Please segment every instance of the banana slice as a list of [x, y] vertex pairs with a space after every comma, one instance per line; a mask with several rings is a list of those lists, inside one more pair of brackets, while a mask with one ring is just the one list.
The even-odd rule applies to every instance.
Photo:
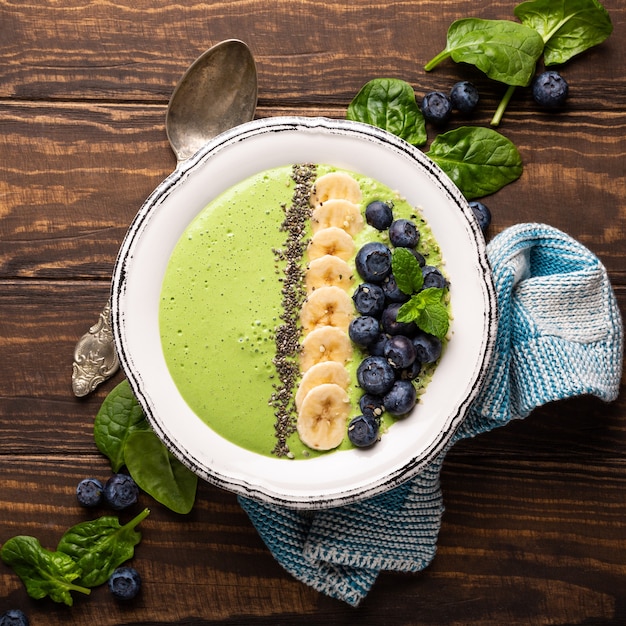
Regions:
[[344, 365], [351, 359], [353, 352], [351, 342], [347, 333], [338, 328], [329, 326], [323, 326], [312, 331], [304, 338], [300, 355], [300, 368], [302, 372], [306, 372], [317, 363], [329, 361], [335, 361]]
[[354, 282], [354, 276], [351, 268], [345, 261], [337, 256], [327, 254], [310, 262], [305, 273], [305, 287], [308, 294], [317, 289], [327, 286], [337, 286], [347, 291], [351, 288]]
[[297, 421], [297, 431], [300, 438], [307, 446], [317, 450], [330, 450], [340, 445], [345, 437], [347, 419], [350, 413], [350, 404], [348, 394], [341, 386], [331, 383], [326, 383], [314, 387], [307, 393], [302, 402]]
[[328, 254], [336, 256], [346, 261], [350, 259], [354, 254], [355, 250], [355, 244], [352, 237], [343, 229], [335, 227], [321, 229], [314, 233], [308, 245], [307, 250], [308, 257], [310, 261], [314, 260]]
[[320, 385], [328, 383], [339, 385], [342, 389], [347, 390], [350, 384], [350, 376], [343, 364], [335, 361], [328, 361], [315, 364], [305, 373], [301, 380], [295, 396], [295, 402], [298, 412], [305, 397], [311, 389]]
[[362, 196], [358, 182], [351, 176], [344, 172], [332, 172], [319, 177], [314, 183], [311, 196], [311, 204], [313, 207], [318, 206], [331, 199], [344, 199], [356, 204], [360, 203]]
[[314, 290], [304, 302], [300, 314], [300, 321], [305, 334], [310, 332], [316, 328], [324, 326], [330, 326], [339, 328], [346, 332], [355, 314], [354, 304], [347, 292], [336, 286], [327, 286]]
[[311, 215], [311, 221], [312, 229], [314, 233], [324, 228], [333, 227], [337, 227], [342, 229], [352, 236], [356, 234], [363, 228], [364, 222], [359, 206], [345, 199], [331, 199], [314, 209]]

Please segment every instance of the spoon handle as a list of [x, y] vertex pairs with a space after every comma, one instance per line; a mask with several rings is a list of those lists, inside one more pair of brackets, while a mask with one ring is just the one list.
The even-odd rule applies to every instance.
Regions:
[[81, 397], [85, 396], [95, 389], [98, 385], [112, 376], [119, 369], [119, 362], [112, 335], [110, 302], [109, 300], [100, 314], [98, 321], [80, 338], [75, 347], [72, 377], [72, 386], [75, 396]]

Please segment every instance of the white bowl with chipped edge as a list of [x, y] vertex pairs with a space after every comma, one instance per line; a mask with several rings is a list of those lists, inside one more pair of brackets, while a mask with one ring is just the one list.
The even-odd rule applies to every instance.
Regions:
[[[417, 475], [444, 449], [463, 419], [482, 382], [494, 346], [497, 323], [496, 299], [483, 234], [466, 200], [447, 176], [420, 150], [381, 129], [356, 122], [323, 118], [279, 117], [252, 121], [221, 134], [184, 162], [152, 192], [130, 226], [119, 252], [112, 281], [112, 320], [114, 337], [122, 368], [153, 429], [175, 457], [208, 482], [247, 497], [292, 508], [315, 509], [345, 505], [386, 491]], [[417, 408], [419, 419], [406, 418], [395, 423], [376, 445], [366, 450], [346, 450], [298, 462], [264, 456], [239, 447], [214, 432], [186, 404], [171, 377], [162, 352], [158, 317], [161, 286], [170, 255], [185, 228], [205, 206], [222, 192], [255, 173], [279, 166], [304, 162], [329, 164], [367, 175], [398, 191], [411, 205], [419, 207], [440, 246], [450, 284], [451, 320], [449, 343]]]

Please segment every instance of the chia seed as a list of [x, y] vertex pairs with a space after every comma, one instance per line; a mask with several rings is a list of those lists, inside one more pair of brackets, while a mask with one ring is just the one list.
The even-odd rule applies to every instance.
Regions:
[[272, 453], [280, 457], [295, 458], [286, 441], [296, 430], [296, 409], [294, 399], [294, 390], [299, 377], [300, 330], [299, 313], [305, 299], [304, 274], [302, 260], [308, 242], [305, 237], [307, 224], [312, 212], [309, 200], [316, 169], [313, 164], [293, 165], [291, 178], [296, 183], [290, 206], [283, 206], [285, 217], [280, 227], [281, 231], [287, 234], [283, 248], [273, 250], [277, 273], [281, 262], [285, 264], [281, 279], [282, 311], [279, 319], [283, 322], [275, 328], [274, 335], [276, 354], [273, 361], [279, 381], [274, 387], [274, 391], [268, 403], [274, 407], [276, 444]]

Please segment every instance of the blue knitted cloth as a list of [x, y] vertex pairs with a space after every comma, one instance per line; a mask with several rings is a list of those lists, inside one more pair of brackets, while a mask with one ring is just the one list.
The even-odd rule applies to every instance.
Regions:
[[447, 451], [455, 443], [528, 415], [534, 408], [552, 401], [590, 393], [608, 402], [618, 397], [623, 355], [623, 328], [615, 297], [603, 265], [588, 249], [554, 228], [540, 224], [520, 224], [501, 233], [489, 243], [487, 251], [493, 271], [498, 303], [499, 323], [494, 354], [484, 385], [464, 420], [448, 446], [421, 474], [391, 491], [355, 504], [316, 512], [296, 511], [239, 497], [239, 501], [274, 557], [296, 578], [323, 593], [356, 606], [365, 597], [381, 570], [416, 572], [427, 566], [435, 555], [437, 538], [444, 509], [439, 475]]

